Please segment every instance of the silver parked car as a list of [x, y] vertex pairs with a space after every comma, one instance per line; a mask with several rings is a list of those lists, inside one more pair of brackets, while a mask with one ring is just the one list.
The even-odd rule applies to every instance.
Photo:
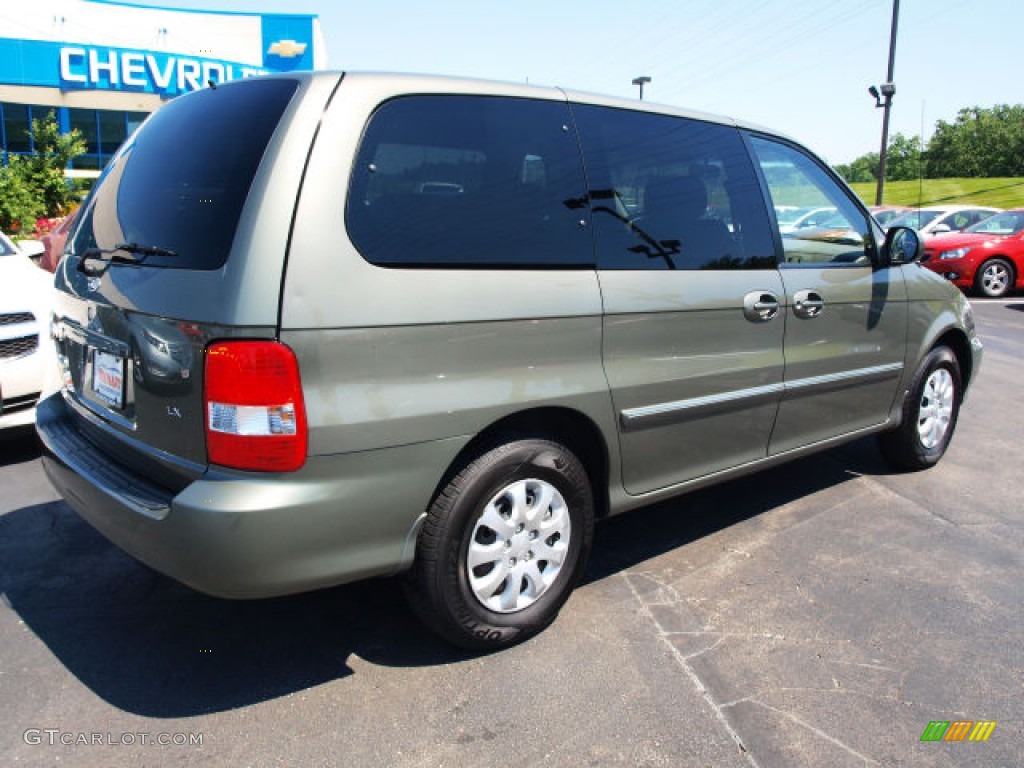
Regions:
[[[967, 300], [945, 280], [914, 263], [922, 248], [915, 231], [897, 228], [884, 235], [855, 196], [818, 158], [790, 140], [751, 126], [668, 108], [554, 89], [450, 79], [331, 73], [300, 73], [235, 82], [177, 98], [157, 111], [119, 151], [98, 182], [58, 271], [55, 334], [66, 386], [39, 407], [38, 429], [47, 449], [46, 471], [71, 505], [113, 542], [156, 569], [212, 595], [249, 598], [296, 592], [373, 576], [403, 573], [414, 608], [442, 636], [468, 647], [498, 648], [523, 640], [551, 623], [584, 570], [596, 520], [873, 433], [895, 467], [928, 468], [943, 456], [982, 355]], [[781, 233], [775, 211], [797, 206], [835, 209], [823, 225]]]

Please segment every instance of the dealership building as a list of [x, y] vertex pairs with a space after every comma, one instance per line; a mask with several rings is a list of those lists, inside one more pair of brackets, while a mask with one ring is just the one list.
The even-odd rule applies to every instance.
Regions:
[[87, 143], [87, 152], [73, 162], [73, 174], [93, 175], [106, 164], [115, 150], [144, 118], [169, 98], [216, 83], [269, 73], [326, 68], [326, 53], [318, 18], [308, 14], [265, 14], [167, 9], [106, 0], [34, 0], [30, 3], [0, 3], [0, 161], [6, 165], [9, 155], [34, 151], [31, 122], [53, 111], [63, 132], [78, 128]]

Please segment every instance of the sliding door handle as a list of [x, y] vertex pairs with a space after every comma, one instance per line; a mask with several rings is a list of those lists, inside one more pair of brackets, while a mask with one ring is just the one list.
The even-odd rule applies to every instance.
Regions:
[[764, 291], [754, 291], [745, 295], [743, 302], [743, 309], [745, 317], [752, 322], [768, 322], [778, 315], [780, 307], [778, 299], [774, 294]]
[[814, 291], [810, 290], [802, 290], [793, 295], [793, 311], [799, 317], [807, 319], [815, 318], [821, 315], [824, 309], [825, 303], [821, 295]]

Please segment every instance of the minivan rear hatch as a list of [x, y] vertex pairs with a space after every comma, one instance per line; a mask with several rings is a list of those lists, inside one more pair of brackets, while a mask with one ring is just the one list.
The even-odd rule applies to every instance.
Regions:
[[155, 112], [114, 156], [85, 205], [55, 280], [58, 290], [53, 329], [64, 380], [64, 398], [78, 430], [114, 458], [170, 487], [192, 478], [206, 466], [203, 390], [204, 351], [211, 340], [242, 337], [273, 338], [277, 335], [281, 281], [290, 233], [291, 215], [319, 118], [341, 75], [304, 74], [237, 81], [179, 97]]

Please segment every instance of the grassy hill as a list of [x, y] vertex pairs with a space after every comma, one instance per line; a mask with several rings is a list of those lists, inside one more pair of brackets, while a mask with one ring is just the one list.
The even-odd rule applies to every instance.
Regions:
[[[886, 182], [884, 189], [884, 203], [890, 205], [929, 206], [953, 203], [982, 205], [1007, 209], [1024, 206], [1024, 178], [968, 178], [964, 179], [926, 179], [922, 181], [904, 181]], [[875, 202], [876, 183], [857, 183], [850, 185], [869, 206]]]

